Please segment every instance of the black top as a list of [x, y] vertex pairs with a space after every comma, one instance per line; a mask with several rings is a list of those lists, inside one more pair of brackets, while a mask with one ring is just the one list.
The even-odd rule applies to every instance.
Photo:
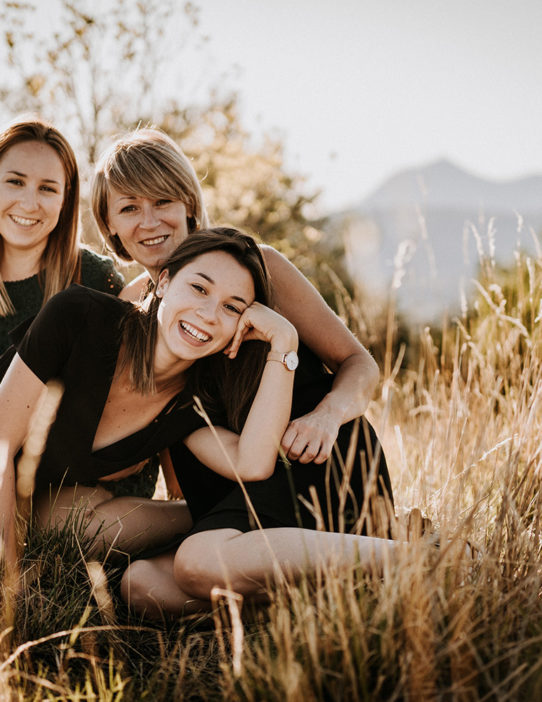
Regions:
[[[6, 290], [15, 309], [15, 314], [0, 317], [0, 353], [4, 352], [10, 344], [9, 332], [25, 321], [34, 317], [40, 309], [43, 303], [43, 290], [38, 273], [28, 279], [12, 281], [4, 281]], [[122, 290], [124, 283], [124, 277], [115, 269], [113, 261], [110, 257], [100, 255], [88, 249], [82, 249], [80, 256], [80, 274], [78, 280], [83, 286], [116, 295]]]
[[189, 393], [182, 391], [174, 397], [149, 425], [131, 435], [97, 451], [91, 451], [95, 435], [107, 398], [115, 369], [120, 346], [120, 321], [132, 303], [74, 284], [48, 301], [36, 318], [17, 349], [24, 363], [44, 382], [54, 378], [60, 379], [64, 386], [64, 394], [37, 472], [37, 488], [50, 484], [56, 485], [93, 484], [100, 478], [140, 462], [206, 424], [195, 411]]

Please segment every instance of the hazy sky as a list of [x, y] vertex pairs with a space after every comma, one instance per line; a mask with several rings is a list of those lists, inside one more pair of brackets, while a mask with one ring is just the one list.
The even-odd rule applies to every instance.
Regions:
[[212, 66], [216, 72], [238, 65], [239, 70], [231, 73], [227, 83], [240, 92], [244, 121], [250, 129], [279, 128], [285, 137], [290, 163], [295, 169], [310, 176], [310, 184], [323, 188], [323, 206], [338, 207], [359, 201], [395, 170], [445, 157], [485, 177], [506, 178], [542, 171], [542, 1], [532, 0], [195, 0], [201, 9], [201, 30], [210, 36], [208, 52], [213, 59]]

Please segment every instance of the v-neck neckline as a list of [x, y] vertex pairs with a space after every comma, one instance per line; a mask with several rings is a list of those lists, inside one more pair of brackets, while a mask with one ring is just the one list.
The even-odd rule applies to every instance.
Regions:
[[134, 432], [100, 448], [94, 450], [94, 445], [98, 428], [101, 421], [113, 382], [117, 368], [121, 346], [121, 341], [119, 341], [113, 359], [113, 354], [105, 361], [107, 373], [105, 382], [101, 386], [99, 390], [100, 395], [98, 403], [98, 397], [95, 406], [93, 427], [87, 439], [90, 455], [96, 458], [102, 452], [112, 449], [122, 443], [141, 435], [146, 431], [165, 414], [169, 413], [185, 392], [186, 385], [168, 400], [159, 412], [144, 426]]

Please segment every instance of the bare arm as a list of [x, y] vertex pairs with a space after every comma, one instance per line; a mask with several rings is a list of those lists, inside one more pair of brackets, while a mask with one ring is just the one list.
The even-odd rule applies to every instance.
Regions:
[[14, 458], [25, 440], [31, 416], [44, 385], [16, 354], [0, 386], [0, 521], [5, 557], [8, 566], [14, 566], [16, 559], [15, 511], [16, 507]]
[[[264, 369], [258, 389], [240, 436], [221, 427], [198, 429], [186, 439], [185, 443], [201, 462], [227, 478], [247, 480], [263, 480], [274, 472], [281, 438], [288, 423], [291, 407], [294, 373], [290, 371], [280, 362], [268, 361]], [[271, 351], [283, 353], [297, 349], [297, 334], [293, 326], [277, 313], [255, 302], [242, 315], [232, 345], [236, 350], [241, 339], [261, 339], [271, 343]]]
[[271, 247], [263, 246], [262, 251], [271, 276], [277, 309], [296, 327], [300, 339], [336, 374], [331, 392], [327, 394], [312, 412], [291, 422], [282, 440], [282, 446], [289, 458], [298, 459], [302, 462], [324, 462], [330, 454], [340, 426], [365, 412], [377, 385], [379, 374], [378, 367], [372, 357], [325, 302], [313, 285], [281, 254]]

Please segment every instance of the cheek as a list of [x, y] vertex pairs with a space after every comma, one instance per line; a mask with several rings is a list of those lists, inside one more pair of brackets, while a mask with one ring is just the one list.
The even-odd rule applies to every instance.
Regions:
[[180, 241], [184, 240], [188, 235], [188, 229], [186, 217], [182, 211], [179, 214], [171, 218], [170, 222], [170, 226], [175, 230]]
[[59, 219], [63, 208], [65, 203], [62, 199], [61, 201], [57, 202], [53, 208], [51, 208], [52, 212], [52, 215], [55, 219], [55, 224]]

